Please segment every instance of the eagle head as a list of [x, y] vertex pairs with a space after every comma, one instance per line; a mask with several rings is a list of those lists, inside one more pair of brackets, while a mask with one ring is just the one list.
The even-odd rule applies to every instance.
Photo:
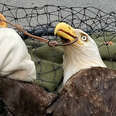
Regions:
[[59, 36], [63, 41], [65, 43], [74, 41], [77, 37], [77, 41], [74, 43], [70, 45], [66, 46], [64, 46], [64, 56], [63, 60], [64, 76], [64, 83], [74, 74], [79, 71], [79, 70], [88, 68], [93, 67], [106, 67], [106, 66], [103, 62], [99, 53], [98, 47], [97, 46], [94, 40], [85, 32], [80, 29], [75, 29], [69, 25], [63, 22], [59, 23], [58, 23], [55, 28], [54, 34]]

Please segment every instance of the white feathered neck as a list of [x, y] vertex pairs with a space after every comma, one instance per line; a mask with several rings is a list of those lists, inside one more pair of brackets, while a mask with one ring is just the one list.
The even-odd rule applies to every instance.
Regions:
[[82, 69], [84, 69], [92, 67], [106, 67], [106, 66], [103, 62], [99, 53], [99, 51], [95, 42], [90, 38], [88, 39], [90, 39], [88, 43], [84, 43], [84, 45], [82, 46], [77, 45], [73, 46], [74, 45], [64, 47], [64, 52], [63, 63], [64, 73], [64, 77], [63, 84], [65, 84], [68, 79], [74, 74]]

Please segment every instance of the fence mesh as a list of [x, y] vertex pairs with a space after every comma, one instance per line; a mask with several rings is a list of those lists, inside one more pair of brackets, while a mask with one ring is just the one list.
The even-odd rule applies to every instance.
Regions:
[[[19, 24], [25, 28], [23, 29], [25, 29], [33, 34], [40, 36], [46, 36], [47, 39], [58, 39], [55, 37], [53, 37], [53, 34], [49, 32], [49, 28], [50, 29], [54, 28], [57, 23], [62, 21], [67, 23], [71, 25], [76, 28], [79, 28], [85, 31], [92, 36], [93, 40], [94, 38], [97, 43], [100, 51], [100, 53], [104, 61], [108, 66], [108, 67], [116, 69], [116, 62], [115, 64], [116, 58], [116, 12], [108, 12], [110, 13], [105, 12], [100, 9], [92, 7], [67, 7], [63, 6], [47, 5], [40, 7], [27, 8], [23, 7], [19, 7], [11, 6], [6, 4], [0, 3], [0, 12], [4, 14], [5, 17], [6, 15], [7, 20], [15, 24]], [[31, 38], [25, 40], [25, 41], [28, 47], [31, 52], [29, 53], [34, 53], [34, 58], [37, 65], [37, 73], [40, 86], [41, 84], [48, 89], [50, 89], [57, 86], [60, 82], [62, 77], [62, 58], [63, 52], [62, 48], [50, 48], [38, 41]], [[112, 41], [114, 43], [111, 45], [109, 45], [103, 43], [108, 41]], [[50, 84], [52, 84], [52, 87], [47, 87]], [[25, 35], [21, 37], [25, 38]], [[55, 73], [50, 73], [53, 72]]]

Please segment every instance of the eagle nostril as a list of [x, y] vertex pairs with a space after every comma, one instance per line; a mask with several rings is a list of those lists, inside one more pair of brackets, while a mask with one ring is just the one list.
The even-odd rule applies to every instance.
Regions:
[[67, 27], [70, 29], [71, 31], [71, 27]]

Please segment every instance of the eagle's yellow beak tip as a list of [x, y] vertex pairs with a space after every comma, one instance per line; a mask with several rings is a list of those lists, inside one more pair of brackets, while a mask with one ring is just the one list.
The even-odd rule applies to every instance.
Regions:
[[6, 22], [6, 18], [0, 13], [0, 20], [1, 18], [0, 23], [0, 27], [7, 27], [7, 23], [1, 20], [5, 20]]
[[76, 34], [75, 29], [68, 24], [63, 22], [61, 22], [57, 24], [54, 31], [54, 35], [58, 35], [58, 36], [62, 37], [71, 41], [73, 41], [77, 35]]
[[67, 25], [63, 22], [61, 22], [57, 24], [54, 31], [54, 35], [56, 35], [59, 30], [60, 29], [64, 27], [64, 25]]

